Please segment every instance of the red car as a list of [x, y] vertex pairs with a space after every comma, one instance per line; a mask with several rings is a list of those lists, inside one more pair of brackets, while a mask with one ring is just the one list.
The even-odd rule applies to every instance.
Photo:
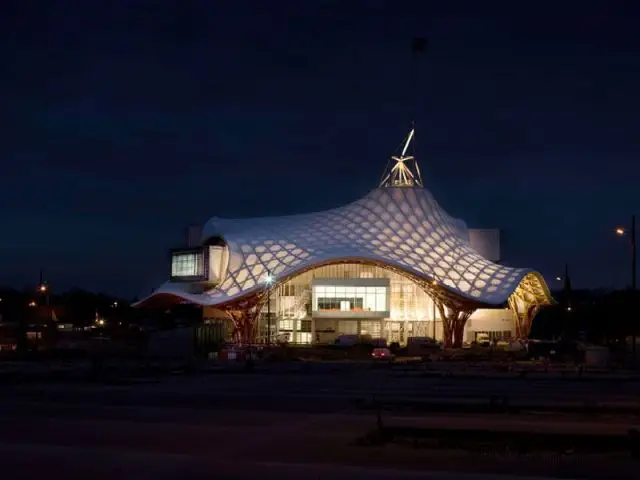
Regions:
[[374, 348], [371, 355], [372, 355], [373, 360], [382, 361], [389, 361], [389, 362], [393, 361], [394, 357], [392, 353], [389, 348]]

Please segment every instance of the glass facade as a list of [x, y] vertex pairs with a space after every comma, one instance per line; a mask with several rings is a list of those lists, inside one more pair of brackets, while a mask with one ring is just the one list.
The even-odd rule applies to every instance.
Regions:
[[[409, 337], [429, 337], [441, 339], [443, 335], [440, 314], [429, 295], [408, 278], [380, 267], [370, 265], [345, 263], [320, 267], [303, 273], [277, 285], [272, 292], [272, 302], [271, 309], [279, 338], [286, 338], [289, 342], [298, 344], [321, 343], [333, 343], [340, 335], [365, 335], [374, 338], [384, 338], [388, 342], [406, 343]], [[510, 312], [506, 310], [478, 310], [470, 319], [466, 336], [469, 341], [475, 340], [475, 331], [499, 331], [502, 338], [507, 335], [504, 331], [511, 321]], [[262, 321], [266, 323], [265, 308]]]
[[[427, 325], [433, 323], [434, 309], [430, 297], [410, 280], [386, 269], [370, 265], [345, 263], [320, 267], [301, 274], [277, 286], [272, 293], [272, 310], [277, 317], [278, 333], [281, 339], [284, 334], [291, 343], [332, 343], [339, 335], [366, 335], [376, 338], [394, 336], [390, 332], [410, 331], [423, 332], [434, 330]], [[422, 328], [406, 326], [407, 323], [421, 323]], [[400, 323], [406, 324], [401, 328]]]

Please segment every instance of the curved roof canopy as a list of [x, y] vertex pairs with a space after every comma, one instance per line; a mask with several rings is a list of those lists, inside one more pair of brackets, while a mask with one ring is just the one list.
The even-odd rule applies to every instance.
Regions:
[[399, 157], [392, 157], [396, 164], [388, 169], [379, 187], [360, 199], [345, 206], [321, 212], [289, 216], [241, 219], [211, 218], [204, 226], [202, 240], [221, 236], [226, 243], [229, 255], [228, 268], [220, 283], [214, 289], [198, 294], [189, 293], [183, 284], [167, 282], [151, 295], [171, 295], [202, 305], [224, 305], [265, 289], [267, 274], [275, 275], [279, 279], [289, 278], [319, 265], [348, 261], [367, 262], [388, 267], [430, 284], [435, 283], [450, 294], [477, 304], [503, 305], [525, 279], [537, 285], [539, 293], [547, 304], [551, 299], [544, 281], [538, 274], [529, 269], [501, 266], [484, 258], [470, 246], [466, 224], [448, 215], [439, 205], [428, 190], [423, 187], [416, 164], [412, 174], [406, 163], [414, 158], [405, 156], [408, 143], [413, 135], [412, 130]]

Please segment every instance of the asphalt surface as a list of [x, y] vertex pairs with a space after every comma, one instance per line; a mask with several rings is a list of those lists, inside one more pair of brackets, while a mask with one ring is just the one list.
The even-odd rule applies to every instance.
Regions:
[[[634, 470], [638, 465], [624, 456], [608, 456], [600, 458], [583, 458], [536, 455], [524, 456], [490, 456], [449, 451], [427, 451], [399, 446], [365, 447], [355, 445], [356, 439], [374, 428], [375, 419], [362, 415], [338, 414], [311, 414], [189, 409], [135, 406], [123, 407], [89, 406], [63, 407], [38, 403], [22, 404], [22, 409], [4, 401], [0, 437], [0, 460], [7, 478], [34, 478], [54, 474], [59, 478], [253, 478], [259, 476], [289, 478], [347, 478], [354, 475], [375, 478], [475, 478], [469, 475], [492, 474], [547, 477], [570, 473], [591, 474], [577, 478], [636, 478]], [[414, 418], [389, 416], [385, 422], [440, 426], [463, 422], [458, 418]], [[560, 428], [553, 419], [528, 418], [506, 428]], [[588, 433], [600, 430], [607, 423], [593, 421], [589, 424], [570, 423], [567, 428]], [[466, 419], [475, 426], [495, 428], [495, 419], [478, 417]], [[609, 434], [625, 428], [621, 422], [617, 427], [607, 426]]]
[[[354, 408], [354, 398], [437, 399], [461, 402], [486, 401], [491, 395], [509, 395], [512, 402], [639, 404], [640, 381], [558, 379], [434, 377], [387, 370], [345, 368], [328, 371], [303, 371], [296, 373], [217, 373], [173, 376], [125, 381], [60, 383], [50, 382], [4, 385], [0, 392], [0, 463], [7, 478], [33, 478], [54, 475], [60, 478], [254, 478], [259, 477], [302, 478], [499, 478], [493, 474], [546, 477], [603, 478], [636, 478], [639, 465], [626, 455], [593, 457], [534, 455], [485, 455], [451, 451], [432, 451], [401, 446], [365, 447], [356, 445], [356, 440], [375, 428], [375, 414]], [[506, 429], [534, 431], [568, 431], [586, 434], [621, 434], [640, 423], [636, 416], [527, 415], [514, 417], [503, 415], [419, 415], [408, 412], [384, 415], [385, 423], [431, 427]]]
[[352, 408], [355, 400], [409, 400], [465, 402], [486, 402], [492, 397], [507, 397], [510, 404], [544, 405], [563, 404], [587, 405], [596, 404], [622, 405], [640, 408], [640, 380], [626, 381], [611, 381], [606, 377], [587, 379], [574, 377], [564, 378], [556, 376], [529, 378], [509, 376], [436, 376], [415, 371], [402, 372], [383, 369], [338, 369], [330, 372], [301, 371], [297, 373], [217, 373], [169, 376], [161, 378], [109, 379], [103, 381], [64, 383], [48, 382], [4, 385], [0, 393], [0, 398], [23, 398], [27, 400], [38, 400], [127, 404], [136, 403], [150, 405], [179, 405], [212, 408], [332, 413]]

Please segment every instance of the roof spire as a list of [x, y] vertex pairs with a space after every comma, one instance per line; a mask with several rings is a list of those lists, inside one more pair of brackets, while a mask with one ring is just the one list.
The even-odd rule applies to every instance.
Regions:
[[413, 148], [415, 132], [415, 125], [412, 125], [411, 130], [403, 142], [400, 154], [391, 156], [381, 180], [380, 184], [380, 188], [393, 187], [423, 187], [423, 184], [420, 171], [414, 155], [406, 155], [410, 147], [413, 154]]

